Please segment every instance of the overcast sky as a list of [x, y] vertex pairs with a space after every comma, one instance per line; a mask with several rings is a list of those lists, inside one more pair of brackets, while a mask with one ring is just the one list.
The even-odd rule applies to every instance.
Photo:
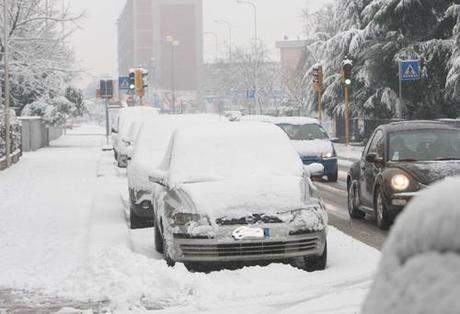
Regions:
[[[81, 29], [74, 34], [72, 41], [76, 51], [76, 57], [84, 68], [95, 77], [99, 77], [103, 75], [117, 76], [117, 36], [116, 21], [124, 5], [127, 0], [62, 0], [67, 2], [75, 12], [86, 11], [86, 18], [81, 23]], [[276, 59], [275, 41], [282, 39], [285, 34], [294, 39], [302, 35], [301, 11], [307, 7], [315, 11], [329, 0], [252, 0], [257, 4], [259, 36], [272, 51]], [[236, 3], [236, 0], [203, 0], [204, 6], [204, 32], [215, 32], [219, 38], [219, 57], [223, 57], [226, 52], [224, 48], [227, 42], [228, 31], [224, 24], [215, 24], [214, 19], [223, 19], [228, 21], [232, 24], [233, 32], [233, 46], [247, 46], [254, 33], [253, 12], [250, 6]], [[215, 38], [211, 35], [205, 35], [205, 62], [215, 59]], [[86, 77], [80, 82], [81, 88], [92, 78]]]

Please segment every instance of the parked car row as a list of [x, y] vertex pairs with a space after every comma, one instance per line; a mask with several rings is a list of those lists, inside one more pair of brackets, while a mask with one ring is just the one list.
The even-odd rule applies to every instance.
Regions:
[[304, 164], [283, 129], [270, 123], [232, 123], [213, 115], [180, 115], [174, 116], [151, 114], [143, 109], [137, 109], [128, 114], [129, 108], [121, 111], [117, 128], [116, 145], [117, 162], [120, 166], [120, 156], [126, 154], [127, 174], [131, 208], [130, 218], [131, 228], [155, 227], [155, 247], [171, 266], [178, 262], [184, 263], [189, 269], [198, 269], [231, 263], [287, 262], [299, 268], [309, 271], [325, 269], [327, 261], [327, 215], [325, 206], [310, 178], [324, 175], [324, 166], [318, 163]]

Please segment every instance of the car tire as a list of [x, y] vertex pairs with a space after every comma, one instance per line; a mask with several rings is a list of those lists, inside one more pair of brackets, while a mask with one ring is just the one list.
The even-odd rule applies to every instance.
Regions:
[[327, 240], [322, 255], [318, 256], [313, 256], [303, 257], [300, 263], [296, 263], [296, 266], [300, 269], [309, 272], [321, 271], [326, 269], [327, 263], [328, 248], [327, 247]]
[[378, 227], [382, 230], [388, 230], [391, 224], [391, 220], [385, 203], [384, 196], [383, 192], [380, 187], [376, 189], [374, 205], [375, 214], [376, 218], [376, 223]]
[[132, 207], [136, 205], [132, 205], [130, 207], [130, 228], [133, 229], [137, 229], [144, 228], [147, 224], [144, 218], [138, 216], [133, 209], [134, 208]]
[[171, 257], [169, 254], [169, 251], [167, 242], [164, 237], [162, 237], [163, 243], [163, 255], [164, 259], [169, 267], [173, 267], [175, 266], [175, 262]]
[[118, 160], [118, 155], [116, 150], [114, 148], [114, 157], [117, 162]]
[[155, 227], [155, 237], [154, 241], [155, 245], [155, 249], [158, 253], [162, 254], [164, 253], [163, 240], [161, 233], [158, 226], [159, 226], [157, 222], [155, 222], [155, 225], [158, 227]]
[[365, 216], [365, 212], [361, 211], [359, 208], [359, 201], [357, 197], [359, 197], [357, 195], [356, 184], [352, 183], [348, 186], [347, 192], [348, 190], [347, 196], [347, 200], [348, 210], [350, 218], [355, 219], [363, 219]]
[[329, 182], [333, 182], [334, 183], [338, 181], [338, 169], [335, 174], [328, 176], [327, 177]]

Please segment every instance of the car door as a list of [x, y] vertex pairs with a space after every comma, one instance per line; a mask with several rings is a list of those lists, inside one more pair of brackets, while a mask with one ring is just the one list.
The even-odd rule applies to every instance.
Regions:
[[377, 130], [374, 135], [371, 141], [361, 159], [360, 164], [360, 178], [359, 182], [360, 188], [360, 199], [362, 204], [369, 207], [373, 207], [373, 191], [375, 180], [377, 176], [380, 171], [380, 167], [378, 164], [369, 162], [366, 159], [367, 154], [376, 153], [378, 158], [383, 158], [384, 150], [384, 134], [382, 130]]

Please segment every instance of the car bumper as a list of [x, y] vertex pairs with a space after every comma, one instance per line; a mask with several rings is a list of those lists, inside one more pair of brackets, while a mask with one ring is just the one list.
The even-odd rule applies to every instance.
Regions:
[[222, 227], [219, 235], [214, 238], [188, 238], [181, 235], [175, 234], [172, 243], [172, 248], [170, 255], [175, 261], [182, 262], [240, 262], [263, 261], [278, 261], [292, 258], [308, 256], [319, 256], [323, 253], [326, 242], [326, 230], [301, 234], [286, 235], [284, 228], [270, 226], [269, 228], [271, 233], [270, 238], [254, 240], [234, 240], [232, 236], [233, 231], [239, 226]]
[[324, 169], [324, 175], [327, 176], [332, 176], [336, 174], [338, 170], [338, 163], [337, 158], [330, 158], [310, 157], [301, 157], [302, 161], [304, 165], [309, 165], [315, 163], [319, 163], [323, 165]]

